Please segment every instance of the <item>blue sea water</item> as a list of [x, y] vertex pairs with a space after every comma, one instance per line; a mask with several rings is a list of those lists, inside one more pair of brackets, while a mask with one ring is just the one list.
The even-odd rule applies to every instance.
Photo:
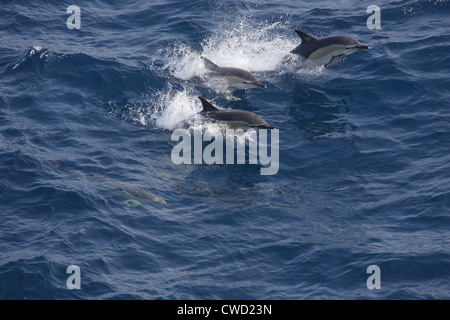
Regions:
[[[0, 299], [450, 299], [450, 55], [450, 1], [429, 0], [375, 1], [205, 1], [112, 1], [0, 0]], [[213, 101], [218, 107], [253, 111], [279, 129], [279, 172], [273, 176], [260, 175], [260, 165], [175, 165], [171, 159], [171, 134], [178, 122], [201, 110], [199, 95]], [[352, 54], [331, 68], [296, 68], [283, 60], [300, 42], [296, 28], [318, 37], [347, 33], [372, 49]], [[201, 55], [219, 64], [243, 68], [255, 74], [269, 88], [240, 90], [230, 94], [191, 80], [203, 73]], [[81, 29], [68, 29], [66, 8], [74, 3], [80, 7]], [[367, 28], [369, 5], [380, 6], [381, 30]], [[67, 289], [68, 266], [79, 266], [81, 289]], [[380, 289], [369, 290], [367, 268], [373, 264], [380, 268]]]

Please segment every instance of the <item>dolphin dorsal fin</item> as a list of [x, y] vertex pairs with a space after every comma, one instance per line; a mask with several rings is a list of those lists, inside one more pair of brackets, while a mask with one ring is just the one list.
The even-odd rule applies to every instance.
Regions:
[[211, 70], [213, 71], [219, 69], [220, 67], [208, 59], [202, 56], [203, 57], [201, 57], [204, 62], [206, 67]]
[[202, 103], [203, 106], [203, 110], [200, 112], [202, 113], [214, 111], [218, 111], [220, 110], [215, 107], [205, 99], [199, 96], [198, 98], [199, 98]]
[[314, 41], [317, 39], [299, 30], [295, 30], [296, 33], [301, 37], [302, 41], [302, 43], [304, 43]]

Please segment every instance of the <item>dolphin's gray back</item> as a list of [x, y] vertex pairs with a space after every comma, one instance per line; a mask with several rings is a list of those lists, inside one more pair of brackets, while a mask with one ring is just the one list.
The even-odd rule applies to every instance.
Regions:
[[311, 53], [315, 51], [317, 47], [318, 46], [313, 44], [310, 42], [306, 42], [308, 43], [303, 43], [301, 44], [291, 51], [291, 53], [301, 55], [306, 58], [308, 58], [309, 57]]
[[248, 123], [250, 127], [263, 127], [269, 125], [266, 121], [259, 116], [251, 112], [243, 110], [220, 110], [218, 111], [208, 112], [204, 114], [210, 118], [217, 121], [230, 122], [236, 121]]
[[204, 57], [201, 57], [203, 60], [207, 69], [211, 70], [209, 71], [217, 72], [221, 69], [220, 67], [208, 59]]
[[258, 82], [257, 78], [250, 73], [244, 70], [238, 68], [228, 67], [221, 67], [218, 73], [223, 76], [227, 76], [240, 78], [248, 81], [249, 82]]
[[220, 67], [208, 59], [204, 57], [201, 58], [205, 61], [205, 65], [209, 71], [221, 76], [234, 77], [244, 79], [250, 82], [258, 82], [258, 81], [255, 76], [254, 76], [249, 72], [239, 68], [227, 67]]

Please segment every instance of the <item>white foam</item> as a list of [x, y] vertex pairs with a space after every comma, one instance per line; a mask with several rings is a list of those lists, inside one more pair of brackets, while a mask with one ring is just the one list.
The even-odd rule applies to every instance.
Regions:
[[280, 31], [271, 33], [276, 29], [280, 29], [281, 23], [277, 22], [266, 26], [251, 26], [249, 22], [243, 21], [238, 24], [233, 28], [213, 35], [204, 41], [202, 55], [207, 57], [220, 66], [235, 67], [244, 69], [251, 72], [260, 72], [273, 71], [282, 60], [284, 56], [296, 46], [294, 42], [295, 37], [290, 41], [279, 36]]
[[231, 26], [217, 28], [218, 31], [207, 38], [201, 44], [201, 50], [197, 51], [184, 44], [178, 44], [173, 46], [164, 54], [165, 64], [165, 69], [174, 77], [183, 80], [188, 80], [194, 77], [199, 77], [204, 78], [206, 70], [203, 62], [200, 57], [204, 56], [220, 66], [241, 68], [250, 72], [257, 73], [262, 73], [276, 70], [279, 65], [287, 54], [300, 43], [294, 33], [291, 38], [287, 39], [281, 36], [285, 31], [287, 25], [280, 22], [273, 23], [268, 25], [260, 25], [252, 26], [252, 21], [244, 20], [237, 23], [231, 23]]
[[156, 99], [153, 106], [149, 111], [150, 111], [151, 118], [155, 119], [155, 125], [159, 128], [170, 130], [173, 130], [180, 127], [182, 124], [201, 110], [201, 105], [196, 95], [195, 95], [187, 88], [183, 88], [183, 90], [176, 90], [169, 84], [166, 90], [155, 94]]
[[185, 45], [181, 44], [177, 44], [172, 47], [169, 51], [165, 53], [165, 58], [166, 60], [164, 68], [174, 77], [178, 79], [184, 80], [188, 80], [196, 76], [201, 77], [205, 74], [206, 69], [199, 53], [194, 51], [190, 48]]

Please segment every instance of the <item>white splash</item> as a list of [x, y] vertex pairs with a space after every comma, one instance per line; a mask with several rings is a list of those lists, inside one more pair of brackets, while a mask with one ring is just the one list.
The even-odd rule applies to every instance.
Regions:
[[[153, 94], [147, 104], [150, 104], [146, 114], [139, 119], [140, 123], [147, 123], [147, 119], [151, 119], [157, 128], [169, 130], [174, 130], [201, 110], [201, 104], [197, 98], [199, 94], [195, 79], [207, 87], [219, 93], [229, 101], [236, 100], [231, 93], [223, 95], [225, 85], [211, 81], [207, 74], [207, 70], [201, 57], [204, 56], [220, 66], [241, 68], [253, 73], [262, 83], [284, 73], [318, 73], [317, 68], [299, 71], [298, 66], [305, 66], [299, 56], [288, 53], [300, 43], [298, 36], [293, 32], [293, 28], [288, 21], [271, 23], [266, 22], [256, 23], [249, 19], [244, 19], [237, 22], [226, 22], [224, 26], [220, 26], [215, 29], [214, 33], [201, 42], [201, 49], [195, 49], [185, 44], [177, 43], [165, 49], [159, 50], [153, 59], [161, 60], [157, 65], [162, 65], [161, 73], [174, 79], [177, 83], [176, 89], [169, 82], [166, 88]], [[154, 60], [150, 64], [154, 68]]]
[[261, 73], [274, 71], [282, 63], [283, 59], [291, 50], [297, 46], [299, 42], [294, 34], [289, 40], [279, 35], [284, 33], [287, 26], [279, 22], [261, 26], [252, 26], [250, 21], [245, 20], [237, 23], [231, 27], [223, 28], [217, 28], [219, 31], [206, 39], [201, 43], [202, 50], [197, 51], [184, 44], [177, 44], [164, 53], [165, 64], [164, 69], [168, 71], [173, 77], [183, 80], [189, 80], [195, 77], [205, 78], [206, 69], [201, 58], [202, 55], [222, 67], [234, 67], [243, 69], [253, 73]]
[[162, 93], [156, 104], [159, 116], [156, 119], [156, 126], [165, 129], [172, 130], [180, 126], [185, 121], [193, 116], [201, 110], [201, 106], [197, 97], [187, 89], [185, 88], [181, 91], [173, 91], [170, 86], [168, 92]]

